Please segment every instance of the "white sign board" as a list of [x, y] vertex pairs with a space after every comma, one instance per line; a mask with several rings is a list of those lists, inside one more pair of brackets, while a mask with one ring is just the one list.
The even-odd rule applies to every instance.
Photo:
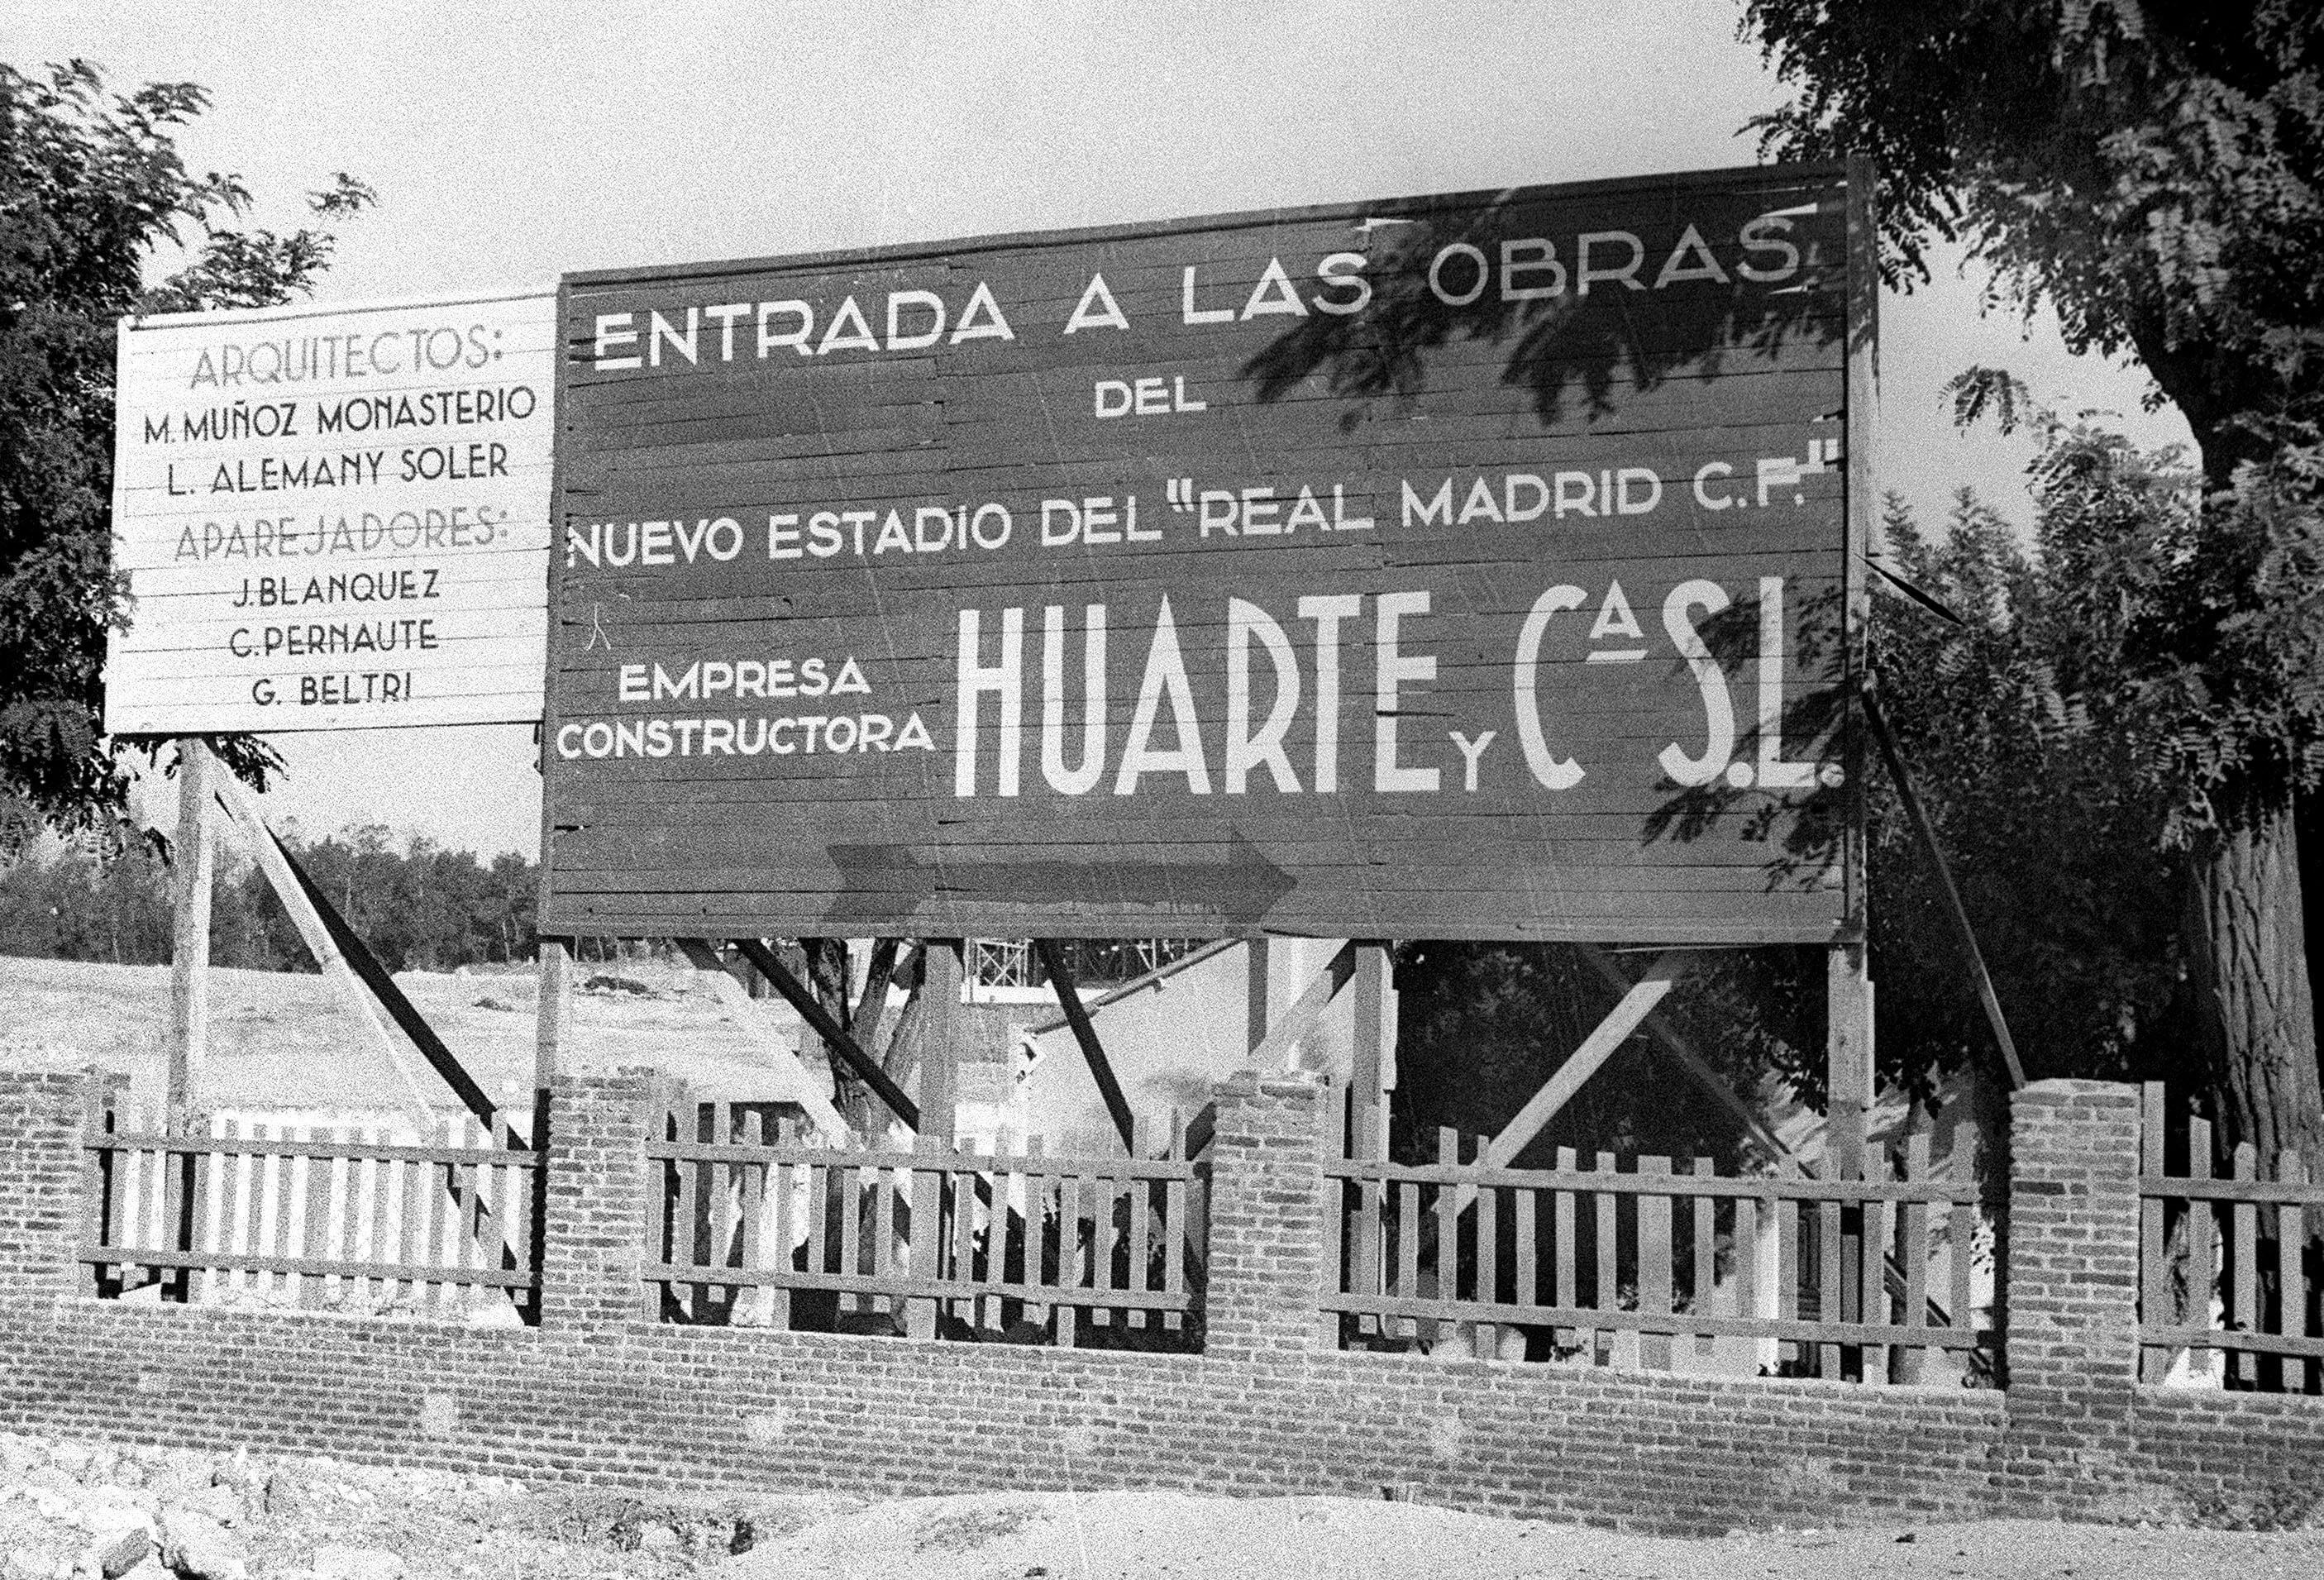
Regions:
[[544, 293], [410, 303], [315, 306], [124, 319], [120, 328], [114, 522], [115, 565], [129, 579], [131, 627], [111, 640], [105, 722], [113, 734], [252, 732], [538, 720], [541, 707], [554, 386], [555, 296]]

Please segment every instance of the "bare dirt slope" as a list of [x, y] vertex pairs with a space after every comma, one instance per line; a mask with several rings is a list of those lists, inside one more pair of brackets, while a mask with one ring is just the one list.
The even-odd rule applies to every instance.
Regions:
[[[401, 1087], [322, 976], [217, 968], [211, 973], [213, 1051], [202, 1090], [206, 1106], [359, 1109], [392, 1105]], [[761, 1000], [741, 1012], [724, 1004], [696, 975], [643, 960], [577, 967], [576, 983], [603, 975], [644, 987], [602, 986], [576, 992], [575, 1034], [563, 1057], [569, 1069], [609, 1071], [623, 1065], [653, 1065], [720, 1096], [764, 1095], [769, 1041], [796, 1047], [798, 1019], [779, 1003]], [[159, 1098], [170, 1009], [170, 969], [0, 956], [0, 1062], [10, 1067], [72, 1069], [90, 1065], [130, 1074], [138, 1102]], [[530, 966], [518, 970], [401, 974], [397, 983], [486, 1089], [503, 1098], [530, 1089], [534, 1056], [536, 980]], [[763, 1030], [744, 1025], [739, 1014], [759, 1019]]]
[[116, 1446], [0, 1435], [0, 1580], [62, 1580], [108, 1573], [137, 1580], [672, 1580], [696, 1574], [728, 1580], [1884, 1580], [1929, 1576], [2119, 1576], [2128, 1580], [2297, 1575], [2324, 1573], [2324, 1533], [2113, 1529], [2006, 1521], [1831, 1533], [1775, 1532], [1690, 1542], [1471, 1515], [1419, 1505], [1323, 1497], [1240, 1501], [1175, 1492], [1003, 1493], [871, 1501], [828, 1495], [640, 1496], [523, 1480], [350, 1465], [327, 1460]]

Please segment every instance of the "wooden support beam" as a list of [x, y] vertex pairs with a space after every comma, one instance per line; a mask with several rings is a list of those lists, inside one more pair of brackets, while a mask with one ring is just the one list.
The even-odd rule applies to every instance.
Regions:
[[957, 1135], [957, 1066], [965, 1027], [962, 1001], [965, 970], [965, 941], [958, 938], [927, 939], [923, 958], [921, 995], [923, 1039], [918, 1067], [923, 1132], [949, 1143]]
[[1393, 1050], [1386, 1011], [1388, 972], [1388, 945], [1369, 940], [1360, 945], [1354, 963], [1351, 1088], [1360, 1122], [1368, 1125], [1366, 1132], [1350, 1137], [1359, 1157], [1384, 1159], [1387, 1155], [1388, 1093], [1393, 1083]]
[[769, 1049], [773, 1072], [782, 1088], [777, 1098], [798, 1105], [831, 1147], [845, 1146], [853, 1139], [852, 1131], [821, 1087], [821, 1084], [763, 1019], [762, 1001], [752, 999], [735, 967], [722, 959], [714, 946], [704, 940], [682, 938], [675, 942], [695, 969], [710, 976], [714, 992], [740, 1024], [757, 1031]]
[[1834, 944], [1827, 950], [1827, 1135], [1828, 1177], [1841, 1179], [1863, 1178], [1870, 1110], [1875, 1100], [1872, 984], [1868, 973], [1867, 945], [1859, 942]]
[[1254, 1052], [1264, 1043], [1268, 1030], [1271, 980], [1271, 944], [1263, 934], [1245, 940], [1246, 960], [1247, 1048]]
[[[1734, 1117], [1748, 1136], [1783, 1172], [1805, 1172], [1794, 1154], [1738, 1095], [1657, 1007], [1646, 1016], [1643, 1026], [1661, 1044], [1665, 1053]], [[1635, 984], [1603, 947], [1591, 943], [1576, 946], [1585, 961], [1617, 995], [1627, 995]]]
[[171, 1015], [165, 1099], [165, 1125], [173, 1132], [185, 1127], [199, 1100], [209, 1036], [209, 957], [215, 850], [208, 814], [215, 760], [198, 738], [184, 737], [179, 742], [179, 818], [172, 854], [174, 886]]
[[533, 1080], [534, 1100], [533, 1143], [538, 1149], [546, 1134], [549, 1088], [563, 1067], [565, 1044], [570, 1039], [572, 1022], [572, 955], [567, 939], [542, 936], [537, 942], [536, 1050]]
[[[849, 1024], [859, 1044], [869, 1055], [878, 1055], [878, 1032], [887, 1009], [887, 999], [890, 985], [898, 977], [899, 939], [884, 938], [875, 942], [867, 967], [865, 981]], [[918, 947], [903, 962], [905, 977], [917, 968]]]
[[[1102, 1010], [1127, 998], [1149, 990], [1158, 991], [1170, 978], [1228, 949], [1239, 947], [1242, 940], [1213, 939], [1184, 955], [1113, 986], [1094, 998], [1085, 999], [1083, 1003], [1093, 1018]], [[1027, 1029], [1022, 1035], [1038, 1039], [1068, 1026], [1062, 1013], [1056, 1018], [1037, 1022]], [[1255, 1048], [1259, 1037], [1253, 1035], [1250, 1045]]]
[[[1637, 1029], [1690, 966], [1688, 953], [1675, 950], [1659, 955], [1604, 1019], [1491, 1141], [1478, 1162], [1485, 1168], [1507, 1168], [1582, 1086]], [[1475, 1187], [1463, 1185], [1457, 1195], [1458, 1211], [1475, 1199]]]
[[1285, 1062], [1295, 1044], [1318, 1023], [1325, 1011], [1354, 976], [1360, 945], [1351, 940], [1342, 947], [1280, 1020], [1273, 1023], [1251, 1056], [1253, 1067], [1261, 1069]]
[[921, 1107], [906, 1095], [880, 1066], [761, 939], [735, 938], [735, 946], [834, 1052], [871, 1087], [909, 1130], [922, 1130]]
[[379, 1017], [377, 1006], [352, 970], [303, 885], [293, 873], [288, 859], [245, 790], [227, 773], [214, 774], [209, 787], [217, 804], [225, 811], [287, 912], [294, 927], [371, 1047], [387, 1064], [405, 1087], [405, 1113], [421, 1139], [433, 1135], [436, 1117], [428, 1095], [410, 1061]]
[[389, 972], [330, 902], [327, 895], [270, 830], [267, 835], [323, 924], [349, 969], [370, 992], [465, 1108], [505, 1144], [524, 1144], [507, 1123], [493, 1098], [466, 1068], [392, 979]]
[[1063, 952], [1053, 939], [1035, 939], [1032, 945], [1049, 977], [1076, 1042], [1091, 1071], [1125, 1150], [1135, 1156], [1134, 1119], [1122, 1088], [1106, 1056], [1072, 978]]
[[2025, 1076], [1965, 907], [1935, 832], [1871, 687], [1867, 684], [1859, 694], [1863, 715], [1910, 820], [1932, 861], [1957, 937], [1969, 960], [1974, 986], [2003, 1058], [2014, 1091], [2025, 1086]]

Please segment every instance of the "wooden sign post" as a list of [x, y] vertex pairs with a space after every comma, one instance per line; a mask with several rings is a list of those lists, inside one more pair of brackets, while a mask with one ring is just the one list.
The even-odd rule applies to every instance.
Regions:
[[165, 1095], [167, 1123], [174, 1131], [188, 1123], [201, 1085], [209, 1040], [209, 949], [215, 855], [209, 823], [213, 758], [198, 738], [182, 736], [178, 743], [179, 808], [177, 833], [172, 850], [174, 901], [171, 984], [171, 1015]]

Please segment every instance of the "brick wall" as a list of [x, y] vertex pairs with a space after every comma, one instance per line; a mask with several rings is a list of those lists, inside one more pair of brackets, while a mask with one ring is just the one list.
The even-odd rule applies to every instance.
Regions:
[[2116, 1274], [2136, 1201], [2120, 1189], [2126, 1094], [2048, 1083], [2020, 1097], [2015, 1179], [2026, 1198], [2011, 1243], [2012, 1388], [2006, 1393], [1770, 1380], [1705, 1381], [1646, 1372], [1330, 1352], [1317, 1339], [1319, 1095], [1303, 1080], [1245, 1076], [1220, 1088], [1206, 1354], [1160, 1355], [671, 1326], [647, 1321], [634, 1272], [641, 1246], [642, 1073], [556, 1085], [542, 1326], [518, 1330], [98, 1303], [78, 1295], [69, 1248], [78, 1222], [79, 1088], [69, 1077], [0, 1076], [0, 1426], [133, 1440], [309, 1451], [615, 1483], [936, 1492], [986, 1488], [1155, 1485], [1247, 1493], [1407, 1492], [1443, 1504], [1671, 1530], [1962, 1518], [1987, 1512], [2183, 1513], [2192, 1500], [2247, 1508], [2319, 1475], [2324, 1400], [2170, 1394], [2135, 1388]]

